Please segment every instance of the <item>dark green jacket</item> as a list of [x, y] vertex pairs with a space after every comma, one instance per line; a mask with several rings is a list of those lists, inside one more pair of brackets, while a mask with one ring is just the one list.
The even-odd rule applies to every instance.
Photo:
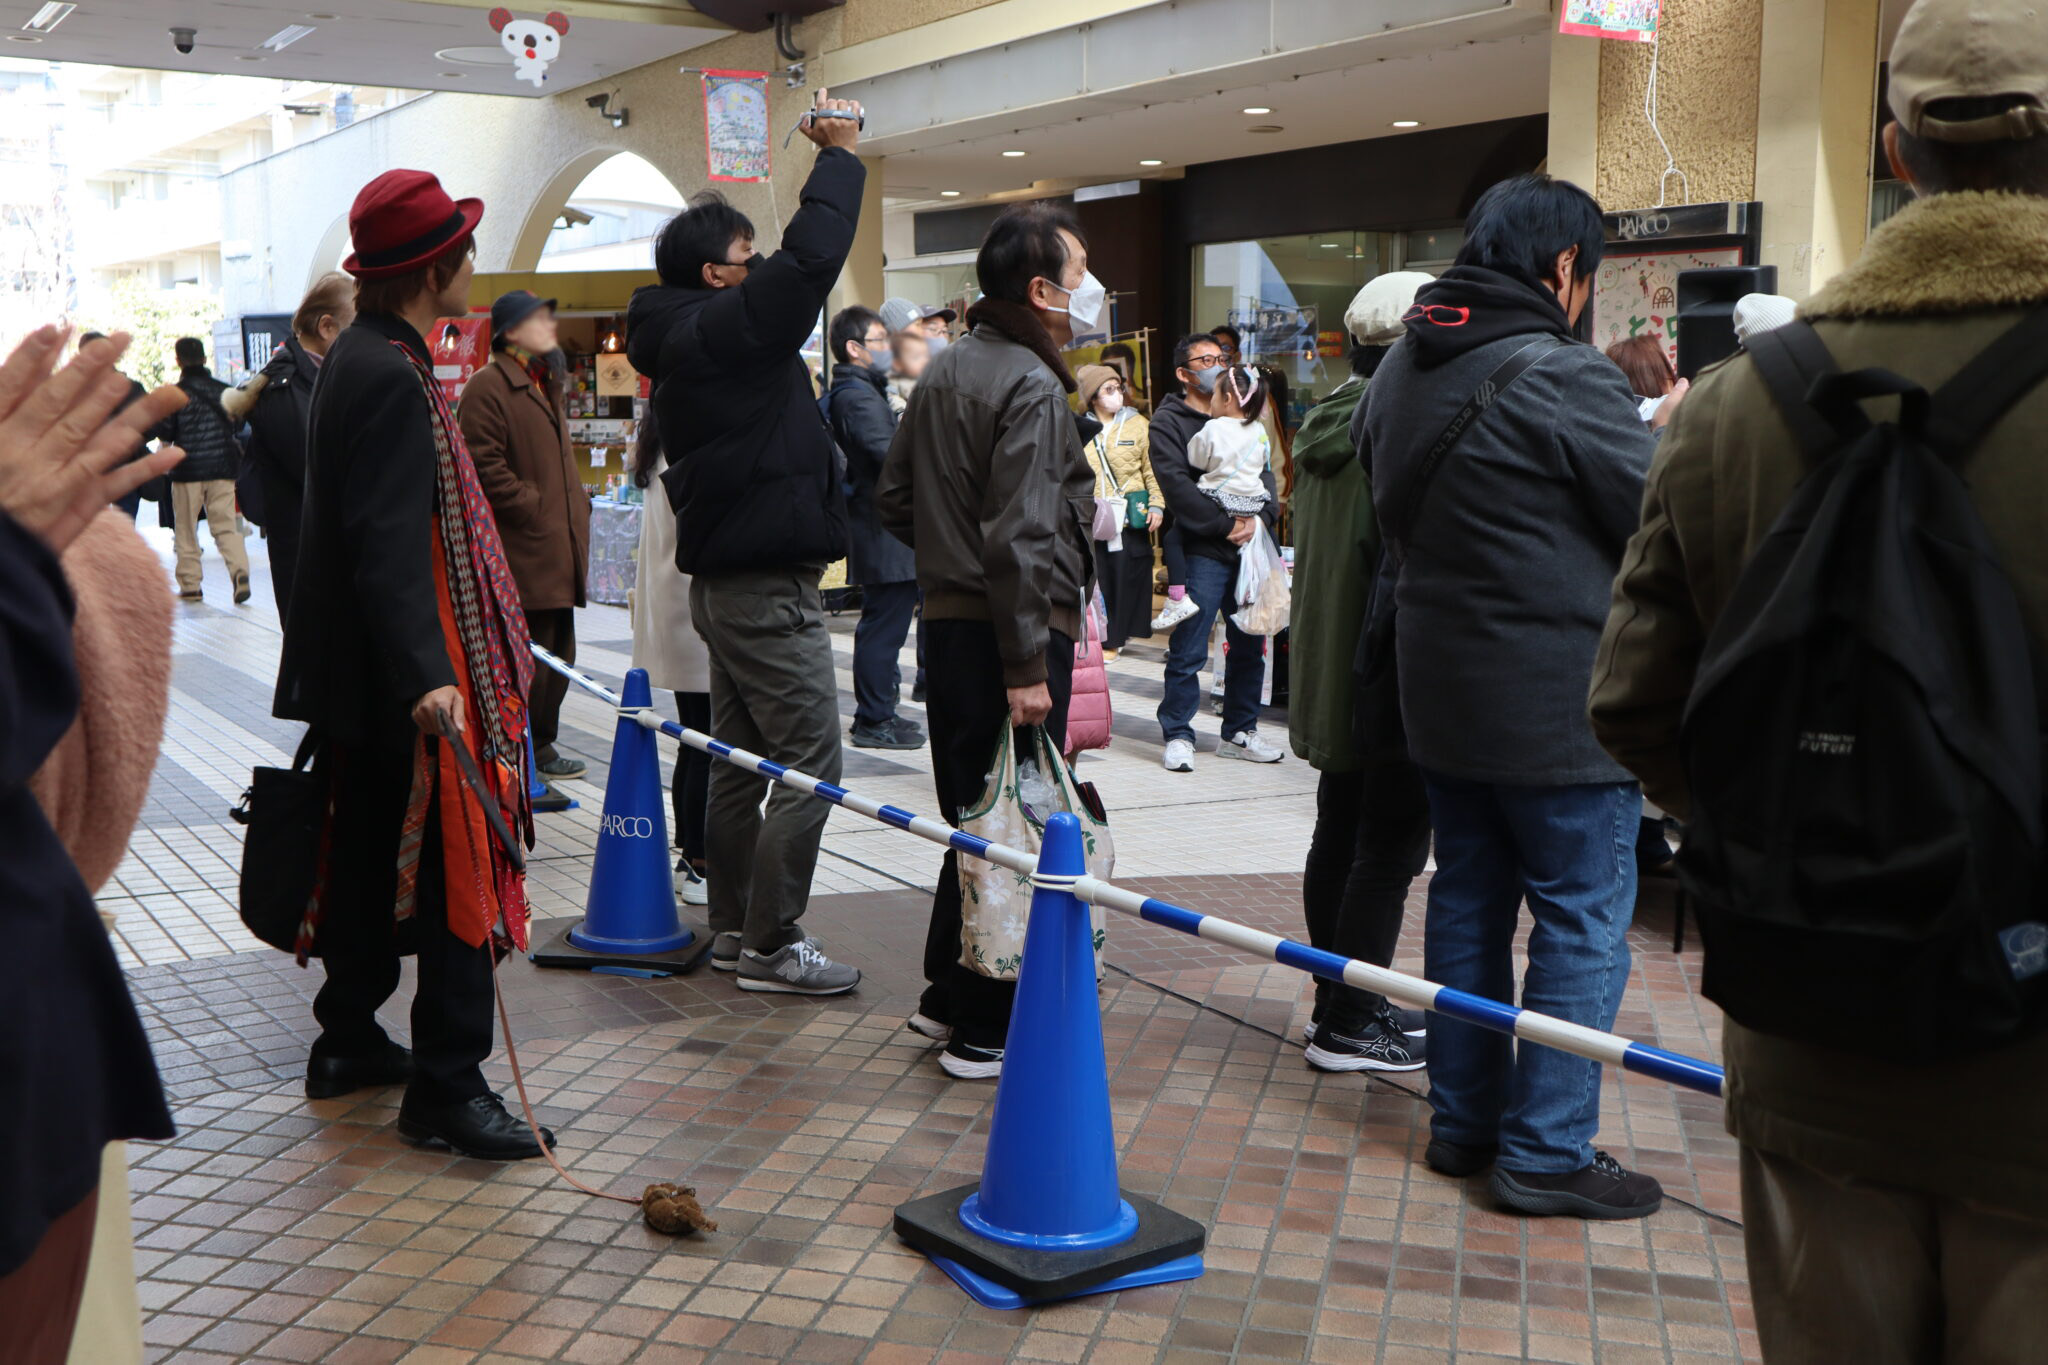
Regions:
[[1352, 772], [1364, 767], [1354, 740], [1354, 661], [1366, 614], [1370, 584], [1380, 541], [1370, 485], [1351, 438], [1352, 418], [1369, 382], [1354, 375], [1309, 411], [1292, 445], [1295, 475], [1291, 501], [1295, 550], [1290, 638], [1289, 734], [1294, 753], [1322, 772]]

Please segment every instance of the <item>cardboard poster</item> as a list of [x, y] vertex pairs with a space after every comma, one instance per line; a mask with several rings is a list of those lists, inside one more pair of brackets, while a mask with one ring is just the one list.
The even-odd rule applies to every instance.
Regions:
[[1616, 342], [1647, 333], [1659, 338], [1675, 370], [1676, 366], [1677, 315], [1676, 284], [1678, 273], [1691, 269], [1742, 265], [1742, 252], [1738, 246], [1705, 250], [1675, 250], [1609, 253], [1604, 257], [1595, 278], [1594, 305], [1594, 344], [1603, 350]]
[[714, 181], [753, 182], [768, 180], [770, 173], [770, 148], [767, 73], [708, 69], [701, 74], [705, 108], [709, 178]]
[[1565, 0], [1560, 17], [1559, 32], [1563, 34], [1641, 42], [1654, 42], [1661, 9], [1660, 0]]
[[428, 338], [435, 378], [442, 384], [444, 395], [451, 406], [457, 403], [466, 384], [481, 367], [489, 362], [489, 314], [473, 314], [457, 318], [437, 319]]
[[623, 353], [606, 353], [596, 357], [596, 392], [599, 397], [630, 397], [639, 393], [640, 377]]

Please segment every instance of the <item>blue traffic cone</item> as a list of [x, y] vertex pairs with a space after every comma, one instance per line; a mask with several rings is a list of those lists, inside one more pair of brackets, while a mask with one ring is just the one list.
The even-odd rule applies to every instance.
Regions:
[[536, 769], [532, 737], [530, 729], [525, 738], [525, 762], [529, 801], [533, 810], [539, 813], [554, 813], [579, 808], [580, 803], [541, 780]]
[[[1090, 913], [1072, 892], [1041, 884], [1034, 895], [981, 1183], [906, 1202], [895, 1211], [897, 1235], [927, 1254], [972, 1297], [987, 1307], [1006, 1308], [1199, 1277], [1203, 1272], [1201, 1224], [1119, 1188]], [[1048, 822], [1038, 865], [1041, 880], [1086, 873], [1080, 826], [1071, 814], [1057, 814]]]
[[[696, 967], [710, 948], [710, 933], [681, 922], [673, 886], [662, 787], [654, 734], [622, 710], [618, 723], [584, 919], [531, 956], [537, 966], [569, 966], [650, 974], [676, 974]], [[626, 676], [622, 705], [630, 711], [651, 708], [651, 694], [646, 670], [631, 669]]]

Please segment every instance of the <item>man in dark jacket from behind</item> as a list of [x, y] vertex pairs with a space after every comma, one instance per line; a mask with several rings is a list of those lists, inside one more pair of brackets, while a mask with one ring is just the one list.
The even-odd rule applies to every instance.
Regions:
[[[1086, 244], [1072, 215], [1042, 202], [1007, 209], [988, 230], [975, 267], [985, 297], [969, 311], [970, 334], [935, 358], [910, 399], [876, 494], [884, 526], [914, 547], [928, 635], [928, 707], [938, 805], [950, 823], [981, 799], [1005, 723], [1065, 735], [1073, 661], [1090, 587], [1094, 479], [1065, 396], [1077, 388], [1059, 352], [1076, 331], [1092, 330], [1103, 299], [1101, 286], [1087, 270]], [[928, 983], [910, 1028], [947, 1045], [940, 1066], [958, 1079], [987, 1079], [1000, 1072], [1016, 984], [962, 966], [962, 901], [956, 853], [947, 852], [936, 891], [924, 962]]]
[[[856, 155], [859, 107], [819, 92], [816, 110], [852, 116], [805, 119], [802, 131], [821, 149], [777, 253], [766, 259], [753, 253], [754, 225], [713, 192], [702, 193], [662, 230], [655, 251], [660, 284], [636, 290], [628, 311], [628, 357], [655, 385], [654, 408], [670, 465], [661, 480], [678, 522], [676, 568], [692, 577], [691, 616], [709, 651], [713, 729], [721, 740], [834, 783], [842, 770], [836, 678], [820, 590], [823, 569], [847, 553], [846, 513], [832, 443], [801, 355], [853, 242], [866, 174]], [[776, 784], [761, 811], [766, 780], [721, 763], [712, 772], [706, 835], [714, 967], [737, 971], [742, 990], [827, 995], [853, 990], [860, 972], [829, 960], [800, 928], [829, 806], [810, 795]]]
[[[1196, 609], [1175, 627], [1169, 641], [1163, 693], [1157, 714], [1165, 744], [1163, 763], [1168, 771], [1193, 771], [1194, 723], [1201, 702], [1198, 675], [1204, 665], [1216, 615], [1232, 605], [1240, 549], [1254, 537], [1254, 518], [1233, 516], [1202, 491], [1188, 456], [1188, 444], [1209, 420], [1210, 396], [1225, 364], [1225, 347], [1209, 334], [1185, 336], [1176, 346], [1174, 361], [1182, 391], [1165, 398], [1152, 417], [1150, 459], [1185, 561], [1187, 599]], [[1264, 678], [1264, 639], [1240, 631], [1225, 611], [1227, 654], [1220, 755], [1262, 762], [1279, 762], [1285, 754], [1257, 736], [1259, 700]], [[1270, 532], [1278, 523], [1277, 487], [1270, 464], [1262, 477], [1268, 499], [1260, 515]]]
[[916, 563], [910, 548], [883, 528], [875, 503], [876, 484], [898, 424], [885, 391], [893, 357], [888, 328], [879, 314], [859, 305], [841, 311], [830, 323], [829, 342], [835, 364], [828, 402], [831, 430], [846, 461], [850, 541], [849, 582], [862, 589], [861, 614], [854, 638], [853, 669], [856, 708], [850, 737], [857, 747], [902, 750], [922, 748], [924, 735], [917, 723], [897, 714], [901, 683], [899, 659], [917, 602]]
[[293, 318], [293, 333], [260, 372], [264, 382], [247, 414], [251, 435], [246, 454], [262, 488], [273, 591], [281, 621], [287, 617], [294, 582], [303, 511], [309, 416], [313, 391], [327, 350], [354, 321], [354, 281], [337, 271], [320, 278], [304, 298]]
[[187, 457], [170, 475], [176, 541], [176, 582], [182, 599], [199, 601], [203, 596], [198, 521], [203, 514], [218, 550], [229, 568], [236, 604], [246, 603], [250, 596], [248, 559], [237, 516], [235, 489], [240, 453], [232, 426], [220, 403], [227, 386], [210, 374], [203, 342], [187, 336], [175, 342], [175, 355], [181, 371], [178, 387], [188, 395], [187, 405], [151, 432], [152, 438], [184, 448]]
[[[1614, 575], [1636, 523], [1654, 442], [1620, 371], [1596, 349], [1573, 341], [1604, 246], [1599, 206], [1583, 189], [1541, 174], [1498, 183], [1475, 206], [1456, 265], [1418, 295], [1402, 340], [1375, 373], [1361, 430], [1380, 529], [1401, 563], [1394, 591], [1398, 677], [1409, 748], [1428, 788], [1438, 868], [1430, 887], [1425, 933], [1425, 976], [1501, 1002], [1515, 1000], [1513, 939], [1525, 895], [1535, 922], [1520, 1000], [1525, 1008], [1596, 1029], [1611, 1030], [1628, 977], [1627, 933], [1637, 891], [1634, 846], [1641, 796], [1631, 776], [1598, 747], [1583, 704]], [[1439, 1016], [1430, 1033], [1433, 1170], [1460, 1177], [1494, 1167], [1493, 1197], [1515, 1211], [1616, 1219], [1649, 1216], [1662, 1202], [1657, 1181], [1625, 1170], [1591, 1144], [1599, 1122], [1600, 1064]], [[1483, 384], [1497, 390], [1438, 465], [1410, 525], [1411, 495], [1430, 449]], [[1511, 357], [1527, 364], [1511, 384], [1502, 373]]]

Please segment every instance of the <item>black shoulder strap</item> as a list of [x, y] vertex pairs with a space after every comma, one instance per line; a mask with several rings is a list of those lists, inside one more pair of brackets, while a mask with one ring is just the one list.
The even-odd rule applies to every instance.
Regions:
[[2048, 307], [2039, 308], [2003, 334], [1934, 394], [1925, 433], [1930, 444], [1947, 459], [1956, 460], [1971, 451], [2015, 403], [2048, 377]]
[[1426, 495], [1445, 456], [1454, 448], [1476, 419], [1531, 367], [1551, 351], [1568, 344], [1562, 337], [1547, 333], [1521, 347], [1486, 378], [1453, 417], [1426, 453], [1403, 502], [1404, 520], [1400, 535], [1386, 534], [1385, 542], [1397, 562], [1405, 559], [1405, 537], [1414, 531]]
[[1810, 456], [1832, 449], [1843, 436], [1810, 402], [1816, 383], [1838, 372], [1834, 359], [1810, 324], [1800, 319], [1751, 338], [1746, 345], [1757, 367], [1788, 422], [1803, 452]]

